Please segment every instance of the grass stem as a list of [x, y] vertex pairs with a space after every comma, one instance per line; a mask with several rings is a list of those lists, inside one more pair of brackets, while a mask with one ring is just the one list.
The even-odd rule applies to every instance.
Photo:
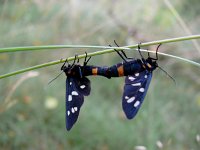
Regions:
[[[61, 63], [62, 63], [67, 59], [62, 59], [64, 60], [58, 60], [46, 63], [41, 64], [34, 66], [26, 68], [12, 72], [6, 74], [0, 75], [0, 79], [12, 76], [23, 73], [29, 71], [33, 70], [50, 66], [55, 65]], [[162, 44], [165, 43], [175, 42], [194, 39], [200, 38], [200, 35], [192, 35], [194, 36], [189, 36], [176, 38], [161, 40], [151, 42], [143, 43], [139, 46], [147, 46], [154, 45], [162, 43]], [[176, 56], [163, 53], [158, 53], [158, 54], [177, 59], [184, 61], [197, 66], [200, 67], [200, 64], [191, 60], [190, 60]], [[116, 48], [114, 47], [108, 47], [109, 49], [98, 51], [86, 54], [89, 56], [93, 56], [100, 55], [108, 53], [115, 52], [113, 48]], [[130, 46], [125, 46], [124, 50], [125, 49], [130, 49], [137, 48], [138, 45], [132, 45]], [[84, 58], [87, 56], [84, 54], [76, 56], [80, 59], [83, 58]], [[71, 61], [75, 59], [75, 57], [70, 57], [66, 60]], [[76, 48], [80, 46], [78, 46], [72, 46], [69, 48]], [[119, 51], [124, 47], [118, 47], [117, 51], [118, 50]], [[50, 46], [44, 46], [43, 48], [45, 49]], [[88, 46], [90, 47], [97, 48], [97, 46]], [[14, 50], [18, 51], [21, 49], [16, 49]], [[154, 53], [156, 52], [149, 51], [149, 52]], [[53, 48], [57, 48], [59, 47], [55, 47]], [[146, 52], [148, 51], [144, 50], [142, 51], [146, 51]], [[62, 45], [60, 48], [62, 47], [63, 49]], [[6, 49], [9, 50], [9, 49], [10, 48]], [[84, 47], [79, 47], [82, 48]], [[1, 48], [0, 51], [2, 50]], [[23, 49], [26, 50], [28, 49]], [[6, 51], [9, 52], [11, 51]], [[38, 46], [37, 48], [39, 48]], [[6, 52], [5, 50], [4, 52]]]

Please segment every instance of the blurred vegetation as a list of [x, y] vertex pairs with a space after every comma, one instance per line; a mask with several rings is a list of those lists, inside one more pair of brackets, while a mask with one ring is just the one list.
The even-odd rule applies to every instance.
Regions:
[[[0, 85], [0, 149], [70, 149], [74, 150], [85, 149], [105, 150], [116, 149], [121, 149], [134, 150], [136, 146], [140, 145], [145, 147], [149, 150], [162, 149], [169, 150], [174, 149], [179, 150], [200, 149], [200, 141], [198, 140], [200, 135], [200, 121], [199, 117], [200, 111], [200, 90], [199, 68], [187, 64], [176, 60], [160, 57], [158, 64], [176, 79], [177, 85], [174, 85], [172, 81], [160, 70], [155, 71], [149, 90], [144, 103], [136, 118], [132, 120], [127, 120], [122, 112], [121, 103], [121, 98], [123, 90], [124, 78], [118, 78], [110, 80], [99, 77], [90, 77], [92, 84], [92, 88], [91, 95], [85, 98], [85, 102], [80, 113], [78, 121], [70, 132], [65, 131], [65, 77], [64, 75], [49, 85], [46, 84], [60, 72], [60, 65], [37, 70], [40, 76], [34, 77], [23, 74], [1, 80]], [[108, 1], [104, 0], [90, 1], [71, 0], [67, 1], [63, 0], [58, 1], [54, 0], [48, 1], [33, 0], [29, 1], [3, 0], [0, 3], [0, 47], [58, 44], [112, 45], [115, 39], [120, 46], [186, 35], [178, 22], [163, 1], [147, 0], [136, 1], [132, 0], [121, 1], [117, 0]], [[1, 74], [7, 73], [22, 68], [61, 58], [72, 56], [76, 53], [82, 54], [86, 51], [97, 51], [94, 49], [65, 49], [61, 50], [9, 53], [0, 54], [0, 61], [1, 65], [0, 70]], [[199, 10], [200, 1], [196, 0], [189, 1], [176, 0], [171, 3], [177, 10], [193, 35], [200, 32], [199, 25], [200, 21]], [[191, 41], [161, 45], [160, 51], [173, 54], [200, 62], [200, 50], [194, 47]], [[115, 53], [93, 57], [89, 64], [104, 66], [109, 65], [122, 61]], [[136, 52], [128, 52], [128, 56], [139, 57]], [[150, 50], [156, 47], [149, 47]], [[5, 101], [9, 103], [6, 106]]]

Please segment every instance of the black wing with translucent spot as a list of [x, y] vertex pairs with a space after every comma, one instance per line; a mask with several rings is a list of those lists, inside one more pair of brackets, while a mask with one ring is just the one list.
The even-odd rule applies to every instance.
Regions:
[[152, 72], [148, 72], [146, 69], [145, 71], [138, 73], [134, 74], [136, 75], [127, 76], [125, 80], [124, 91], [122, 99], [122, 106], [124, 111], [127, 118], [130, 119], [134, 118], [142, 104], [147, 92], [150, 82], [152, 78]]
[[90, 80], [85, 77], [81, 78], [69, 77], [67, 77], [66, 82], [66, 127], [68, 131], [69, 131], [76, 122], [78, 118], [80, 109], [84, 101], [84, 96], [88, 96], [90, 93], [91, 89], [90, 84]]

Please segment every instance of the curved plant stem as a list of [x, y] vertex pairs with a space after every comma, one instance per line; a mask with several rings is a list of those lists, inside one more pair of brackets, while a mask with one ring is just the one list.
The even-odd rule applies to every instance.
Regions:
[[43, 50], [54, 50], [58, 49], [71, 48], [90, 48], [105, 49], [128, 49], [130, 48], [122, 47], [116, 47], [102, 46], [98, 46], [82, 45], [45, 45], [43, 46], [35, 46], [19, 47], [14, 47], [4, 48], [0, 48], [0, 53], [13, 52], [24, 51], [28, 51]]
[[[0, 49], [0, 53], [10, 52], [25, 51], [42, 50], [53, 50], [67, 48], [92, 48], [107, 49], [111, 49], [113, 52], [113, 48], [118, 50], [120, 49], [135, 48], [138, 46], [136, 45], [134, 45], [122, 47], [112, 47], [112, 48], [107, 46], [97, 46], [81, 45], [48, 45], [44, 46], [36, 46], [20, 47], [1, 48]], [[187, 36], [175, 38], [173, 38], [162, 40], [155, 41], [144, 43], [141, 44], [141, 48], [143, 46], [147, 46], [154, 45], [162, 43], [168, 43], [182, 41], [186, 40], [199, 39], [200, 37], [200, 35], [193, 35], [191, 36]]]
[[[65, 62], [65, 59], [61, 59], [61, 60], [52, 61], [52, 62], [45, 63], [38, 65], [23, 69], [16, 71], [6, 74], [0, 76], [0, 79], [19, 74], [29, 71], [41, 68], [46, 67], [53, 65], [54, 65]], [[200, 64], [196, 62], [189, 60], [188, 59], [176, 56], [164, 53], [158, 52], [159, 55], [163, 55], [169, 57], [181, 60], [185, 62], [187, 62], [196, 66], [200, 67]], [[105, 50], [103, 51], [99, 51], [91, 53], [88, 53], [87, 56], [91, 56], [99, 55], [107, 53], [113, 52], [113, 50]], [[77, 58], [82, 59], [80, 58], [85, 58], [86, 56], [85, 54], [81, 55], [78, 55]], [[153, 53], [155, 53], [155, 51], [149, 51], [141, 49], [141, 51]], [[75, 57], [70, 57], [66, 60], [71, 61], [75, 59]]]
[[[173, 58], [181, 60], [185, 62], [189, 63], [198, 67], [200, 67], [200, 63], [198, 63], [194, 61], [188, 59], [173, 55], [160, 52], [156, 52], [160, 55], [161, 55]], [[154, 51], [149, 51], [142, 49], [139, 50], [146, 52], [157, 53]]]
[[[0, 79], [19, 74], [29, 71], [41, 68], [46, 67], [53, 65], [60, 64], [58, 63], [63, 63], [66, 59], [62, 60], [58, 60], [46, 63], [41, 64], [34, 66], [19, 70], [9, 73], [1, 75], [0, 78]], [[142, 46], [156, 45], [154, 44], [166, 43], [175, 42], [179, 41], [188, 40], [200, 38], [200, 35], [195, 35], [191, 36], [181, 37], [178, 38], [168, 39], [156, 41], [151, 42], [143, 43], [139, 46], [143, 47]], [[200, 67], [200, 64], [196, 62], [183, 58], [176, 56], [163, 53], [159, 53], [160, 55], [164, 55], [170, 57], [171, 57], [182, 60], [189, 63], [197, 66]], [[114, 49], [108, 49], [104, 50], [91, 53], [88, 53], [87, 56], [89, 56], [102, 55], [102, 54], [114, 52]], [[139, 45], [132, 45], [130, 46], [125, 46], [125, 49], [135, 48]], [[79, 59], [87, 57], [86, 56], [84, 53], [83, 55], [79, 55], [77, 56]], [[66, 60], [71, 61], [75, 59], [75, 57], [70, 57]], [[121, 47], [116, 50], [120, 51], [122, 47]], [[96, 48], [96, 46], [93, 46], [93, 48]], [[151, 51], [150, 51], [148, 52], [155, 53]], [[143, 51], [145, 51], [144, 49]]]
[[[195, 39], [199, 39], [200, 37], [200, 35], [193, 35], [191, 36], [187, 36], [175, 38], [166, 39], [162, 40], [155, 41], [143, 43], [140, 45], [140, 47], [154, 45], [168, 43], [177, 42], [182, 41]], [[124, 47], [132, 48], [136, 48], [137, 46], [138, 45], [133, 45], [131, 46], [126, 46]]]

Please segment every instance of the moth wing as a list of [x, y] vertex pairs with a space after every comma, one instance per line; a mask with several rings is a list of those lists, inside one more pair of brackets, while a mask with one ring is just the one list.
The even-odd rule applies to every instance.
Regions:
[[78, 92], [85, 96], [88, 96], [90, 94], [91, 88], [91, 84], [89, 79], [85, 77], [81, 77], [83, 78], [74, 78], [74, 83], [76, 84], [74, 84]]
[[66, 127], [68, 131], [69, 131], [76, 122], [78, 118], [80, 109], [84, 101], [84, 96], [79, 90], [78, 91], [76, 87], [77, 81], [78, 80], [72, 77], [67, 77], [66, 82]]
[[131, 119], [135, 117], [143, 102], [147, 92], [150, 82], [152, 78], [152, 72], [146, 71], [145, 69], [145, 71], [138, 73], [137, 73], [133, 75], [127, 76], [125, 80], [124, 91], [122, 99], [122, 106], [126, 116], [129, 119]]

